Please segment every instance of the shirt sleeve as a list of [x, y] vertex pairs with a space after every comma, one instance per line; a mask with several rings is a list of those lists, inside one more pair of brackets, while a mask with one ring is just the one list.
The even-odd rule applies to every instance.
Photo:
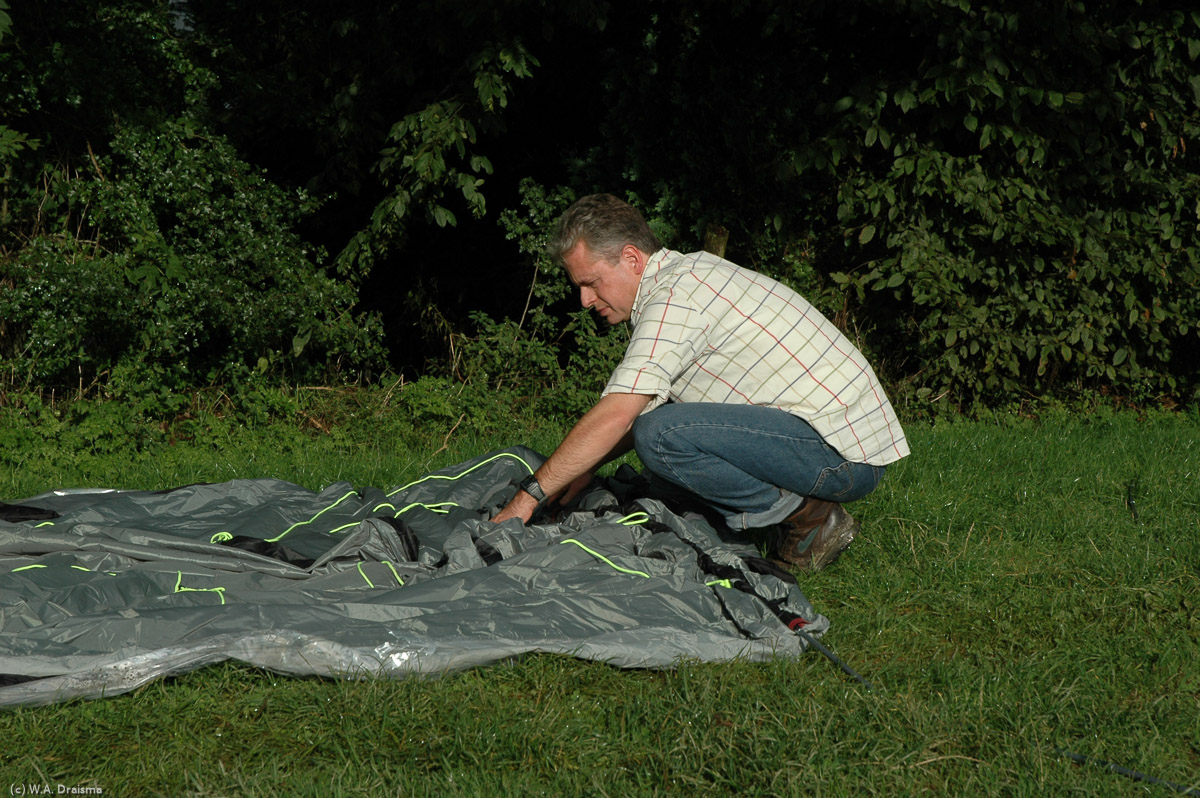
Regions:
[[671, 398], [672, 386], [696, 361], [706, 344], [709, 325], [694, 305], [690, 294], [682, 280], [675, 280], [656, 287], [648, 296], [631, 333], [631, 339], [623, 358], [611, 376], [602, 394], [631, 393], [654, 396], [646, 411], [656, 408]]

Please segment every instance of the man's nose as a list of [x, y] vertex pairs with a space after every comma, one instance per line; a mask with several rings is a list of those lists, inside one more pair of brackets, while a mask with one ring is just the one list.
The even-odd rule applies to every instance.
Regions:
[[594, 291], [586, 287], [581, 287], [580, 292], [580, 297], [581, 305], [585, 308], [589, 308], [596, 302], [596, 295]]

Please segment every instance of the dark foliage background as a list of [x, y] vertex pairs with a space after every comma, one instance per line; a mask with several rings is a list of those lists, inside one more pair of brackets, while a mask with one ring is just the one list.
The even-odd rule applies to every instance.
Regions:
[[539, 254], [545, 226], [577, 195], [601, 189], [629, 197], [675, 249], [710, 248], [797, 286], [864, 346], [910, 413], [1111, 395], [1140, 405], [1200, 400], [1200, 267], [1197, 263], [1200, 13], [1181, 3], [1092, 0], [1047, 4], [1014, 0], [873, 0], [859, 4], [667, 0], [621, 5], [581, 0], [236, 3], [231, 0], [27, 0], [14, 10], [0, 0], [0, 354], [7, 390], [92, 390], [133, 397], [152, 413], [176, 413], [196, 387], [425, 376], [430, 398], [455, 383], [543, 398], [549, 412], [571, 414], [585, 403], [621, 348], [622, 330], [602, 331], [574, 308], [565, 284]]

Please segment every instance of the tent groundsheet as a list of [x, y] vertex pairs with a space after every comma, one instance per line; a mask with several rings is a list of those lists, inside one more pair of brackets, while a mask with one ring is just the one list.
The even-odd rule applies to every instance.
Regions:
[[544, 458], [529, 449], [517, 447], [487, 454], [388, 490], [336, 483], [317, 493], [279, 480], [261, 479], [194, 485], [163, 491], [65, 490], [0, 504], [0, 707], [124, 693], [151, 680], [230, 659], [286, 674], [352, 678], [433, 674], [492, 663], [532, 652], [558, 653], [633, 668], [670, 668], [682, 660], [719, 661], [799, 656], [808, 642], [828, 629], [788, 573], [761, 559], [751, 543], [734, 541], [719, 523], [647, 495], [645, 480], [628, 468], [590, 488], [571, 511], [523, 526], [517, 518], [498, 525], [488, 520]]

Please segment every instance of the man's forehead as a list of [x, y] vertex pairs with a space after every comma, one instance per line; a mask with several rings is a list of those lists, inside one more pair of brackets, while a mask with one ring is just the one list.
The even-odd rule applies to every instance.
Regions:
[[600, 257], [592, 253], [585, 243], [581, 242], [564, 255], [563, 264], [572, 282], [578, 283], [594, 277], [599, 269], [609, 265]]
[[592, 262], [596, 260], [597, 256], [585, 240], [579, 240], [572, 248], [565, 253], [564, 260], [572, 260], [576, 262]]

